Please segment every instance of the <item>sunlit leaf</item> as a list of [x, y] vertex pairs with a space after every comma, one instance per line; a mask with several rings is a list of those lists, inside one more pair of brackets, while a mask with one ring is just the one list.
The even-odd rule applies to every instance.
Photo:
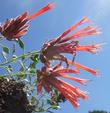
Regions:
[[25, 70], [25, 67], [22, 61], [19, 61], [20, 65], [20, 67], [19, 71], [21, 72]]
[[6, 53], [9, 53], [9, 48], [7, 47], [3, 47], [3, 51]]
[[7, 60], [7, 56], [6, 52], [2, 51], [1, 55], [2, 55], [3, 58]]
[[31, 103], [33, 106], [36, 101], [37, 101], [35, 97], [33, 95], [31, 99]]
[[13, 71], [13, 69], [11, 65], [10, 64], [7, 68], [7, 70], [9, 73]]
[[60, 106], [54, 105], [51, 106], [52, 109], [56, 109], [56, 110], [60, 108]]

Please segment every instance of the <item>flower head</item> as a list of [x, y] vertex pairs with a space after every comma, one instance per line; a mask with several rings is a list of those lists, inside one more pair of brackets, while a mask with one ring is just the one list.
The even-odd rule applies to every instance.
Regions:
[[[65, 36], [73, 30], [75, 30], [80, 25], [85, 23], [89, 21], [90, 20], [86, 17], [85, 17], [79, 21], [79, 22], [72, 26], [61, 34], [60, 36], [49, 41], [45, 43], [44, 44], [41, 50], [40, 59], [41, 61], [44, 65], [41, 70], [38, 70], [37, 73], [38, 82], [37, 91], [38, 95], [42, 90], [43, 87], [47, 92], [51, 92], [53, 91], [52, 89], [53, 87], [57, 89], [63, 96], [71, 102], [74, 107], [78, 107], [78, 98], [87, 99], [87, 97], [86, 92], [85, 92], [81, 90], [77, 87], [71, 85], [60, 79], [58, 78], [66, 78], [66, 79], [74, 81], [80, 84], [84, 85], [90, 80], [81, 79], [77, 77], [69, 76], [68, 74], [70, 73], [77, 74], [79, 73], [79, 69], [82, 69], [94, 75], [98, 74], [97, 73], [97, 71], [95, 70], [80, 64], [75, 62], [75, 58], [78, 51], [83, 51], [93, 53], [93, 54], [97, 52], [97, 48], [98, 50], [101, 46], [101, 44], [95, 44], [87, 45], [83, 46], [79, 44], [79, 41], [75, 40], [80, 37], [92, 35], [99, 34], [99, 32], [96, 27], [92, 26], [88, 26], [77, 31], [69, 36]], [[64, 53], [73, 55], [73, 60], [71, 60], [64, 56]], [[51, 62], [51, 61], [55, 61], [53, 60], [58, 60], [59, 62], [60, 63], [56, 65]], [[66, 68], [62, 67], [62, 62], [65, 62], [67, 66]], [[74, 69], [71, 69], [70, 65], [74, 65]]]
[[93, 53], [96, 53], [96, 50], [99, 48], [100, 44], [95, 44], [86, 46], [82, 46], [78, 43], [80, 42], [74, 39], [84, 36], [94, 35], [99, 33], [99, 31], [95, 28], [97, 27], [92, 26], [88, 26], [79, 30], [80, 31], [77, 31], [69, 36], [65, 37], [65, 36], [73, 30], [74, 30], [80, 26], [80, 25], [85, 23], [89, 21], [90, 20], [86, 17], [85, 17], [82, 19], [77, 23], [69, 28], [65, 31], [58, 37], [51, 40], [45, 43], [44, 44], [42, 48], [42, 52], [40, 56], [40, 58], [42, 62], [43, 64], [44, 62], [44, 64], [49, 66], [51, 64], [50, 61], [55, 60], [57, 60], [61, 62], [61, 61], [66, 63], [69, 68], [69, 65], [68, 60], [64, 55], [64, 53], [71, 54], [73, 55], [73, 61], [74, 61], [77, 51], [85, 51]]
[[49, 4], [39, 10], [33, 14], [29, 16], [30, 15], [26, 12], [25, 12], [19, 16], [15, 18], [11, 19], [7, 19], [4, 23], [0, 25], [0, 33], [8, 40], [17, 39], [21, 37], [25, 34], [29, 27], [30, 26], [26, 23], [38, 16], [51, 9], [55, 6], [54, 5], [53, 3], [49, 3]]
[[48, 93], [53, 91], [52, 88], [53, 87], [57, 89], [55, 90], [57, 90], [67, 99], [71, 102], [73, 106], [77, 108], [78, 106], [78, 101], [77, 103], [78, 98], [87, 99], [87, 97], [86, 92], [81, 90], [78, 88], [67, 83], [60, 79], [58, 79], [62, 77], [64, 78], [68, 78], [66, 79], [72, 80], [80, 84], [84, 85], [90, 80], [82, 79], [75, 77], [67, 75], [67, 73], [69, 73], [78, 74], [78, 70], [77, 72], [75, 68], [75, 71], [73, 68], [73, 70], [65, 68], [64, 68], [59, 64], [57, 65], [56, 65], [50, 68], [44, 66], [43, 68], [42, 66], [42, 69], [37, 71], [38, 86], [37, 87], [37, 94], [39, 94], [42, 90], [43, 87]]
[[0, 26], [1, 30], [2, 31], [0, 31], [3, 36], [8, 40], [17, 39], [21, 37], [25, 34], [28, 29], [29, 25], [27, 24], [28, 20], [27, 18], [28, 14], [26, 11], [24, 14], [23, 12], [23, 14], [19, 16], [14, 19], [8, 19]]

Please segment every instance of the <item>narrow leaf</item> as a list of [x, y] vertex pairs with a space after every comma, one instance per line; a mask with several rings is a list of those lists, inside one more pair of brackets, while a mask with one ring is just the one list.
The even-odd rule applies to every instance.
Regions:
[[24, 49], [24, 43], [19, 39], [18, 38], [18, 43], [21, 48]]
[[4, 46], [3, 49], [3, 50], [5, 53], [9, 53], [9, 48]]
[[2, 53], [1, 54], [4, 59], [7, 60], [7, 56], [6, 52], [2, 51]]

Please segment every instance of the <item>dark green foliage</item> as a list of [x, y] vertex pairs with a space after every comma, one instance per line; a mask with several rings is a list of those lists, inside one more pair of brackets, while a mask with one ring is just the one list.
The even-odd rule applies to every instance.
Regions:
[[93, 111], [89, 111], [89, 113], [110, 113], [110, 112], [105, 111], [101, 110], [95, 110]]

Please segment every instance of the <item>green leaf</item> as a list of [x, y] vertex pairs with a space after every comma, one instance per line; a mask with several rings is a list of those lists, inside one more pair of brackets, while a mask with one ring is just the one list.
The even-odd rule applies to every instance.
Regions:
[[43, 108], [44, 104], [44, 103], [43, 100], [41, 105]]
[[12, 55], [14, 56], [12, 58], [8, 60], [9, 63], [13, 62], [17, 57], [16, 55]]
[[31, 99], [31, 103], [33, 106], [36, 101], [37, 101], [35, 97], [33, 95]]
[[15, 59], [18, 57], [15, 55], [13, 55], [12, 58]]
[[18, 43], [21, 48], [24, 49], [24, 43], [19, 39], [18, 38]]
[[56, 109], [56, 110], [60, 108], [60, 106], [54, 105], [51, 106], [52, 109]]
[[2, 53], [1, 53], [3, 58], [7, 60], [7, 56], [6, 52], [2, 51]]
[[38, 59], [39, 55], [37, 54], [33, 55], [31, 57], [32, 62], [33, 61], [38, 61]]
[[47, 99], [47, 103], [50, 104], [52, 104], [52, 101], [49, 99]]
[[16, 47], [15, 43], [14, 45], [13, 43], [12, 52], [13, 53], [15, 53]]
[[34, 62], [30, 64], [29, 68], [35, 68], [36, 64], [36, 62]]
[[25, 55], [21, 57], [22, 61], [25, 60]]
[[39, 59], [37, 58], [32, 59], [34, 60], [31, 59], [33, 62], [30, 63], [29, 68], [35, 68], [37, 64], [39, 61]]
[[44, 108], [40, 107], [39, 108], [38, 112], [44, 112], [45, 111]]
[[28, 68], [28, 71], [31, 73], [36, 73], [36, 69], [34, 68]]
[[19, 61], [20, 65], [20, 67], [19, 71], [21, 72], [25, 71], [25, 67], [23, 62], [21, 61]]
[[7, 70], [10, 74], [13, 70], [13, 69], [10, 64], [7, 68]]
[[8, 47], [3, 47], [3, 51], [6, 53], [9, 53], [9, 51]]
[[25, 71], [24, 70], [24, 67], [21, 66], [19, 70], [21, 72]]

